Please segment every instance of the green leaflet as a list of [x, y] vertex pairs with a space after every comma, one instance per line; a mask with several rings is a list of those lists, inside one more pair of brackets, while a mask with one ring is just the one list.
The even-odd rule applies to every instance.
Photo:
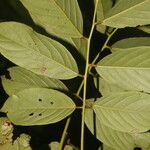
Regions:
[[150, 146], [150, 132], [144, 132], [146, 133], [134, 134], [132, 135], [134, 139], [135, 143], [137, 146], [137, 147], [141, 147], [142, 149], [147, 148]]
[[150, 146], [147, 148], [141, 149], [144, 150], [150, 150]]
[[75, 107], [75, 105], [71, 99], [67, 96], [61, 92], [50, 89], [42, 88], [30, 88], [21, 91], [9, 97], [2, 108], [2, 111], [7, 113], [8, 118], [15, 124], [18, 125], [22, 125], [26, 126], [33, 125], [41, 125], [53, 123], [57, 122], [63, 119], [74, 111]]
[[[113, 1], [111, 0], [106, 0], [108, 1], [104, 0], [100, 0], [98, 1], [97, 14], [97, 19], [99, 22], [103, 22], [101, 21], [104, 20], [105, 17], [107, 13], [108, 13], [112, 6]], [[101, 24], [98, 24], [96, 27], [97, 30], [102, 33], [105, 33], [106, 29], [106, 26]]]
[[79, 7], [78, 4], [77, 0], [42, 0], [44, 1], [38, 0], [21, 0], [22, 4], [26, 7], [34, 21], [44, 27], [46, 30], [47, 31], [54, 34], [62, 35], [68, 37], [82, 37], [83, 23], [81, 12]]
[[[134, 147], [140, 147], [145, 148], [149, 146], [150, 142], [150, 133], [132, 133], [132, 134], [115, 130], [103, 124], [102, 123], [98, 118], [97, 115], [95, 118], [94, 115], [93, 110], [89, 109], [86, 109], [85, 116], [85, 122], [87, 126], [91, 132], [92, 134], [96, 134], [97, 139], [99, 139], [102, 143], [103, 141], [104, 147], [103, 145], [104, 150], [133, 150]], [[95, 122], [95, 127], [94, 124], [94, 120]]]
[[67, 87], [59, 80], [55, 79], [48, 78], [48, 77], [35, 74], [32, 72], [27, 70], [20, 67], [13, 67], [8, 69], [11, 79], [8, 79], [4, 76], [1, 77], [2, 81], [2, 82], [4, 89], [9, 96], [15, 94], [20, 91], [27, 88], [38, 87], [43, 87], [48, 88], [55, 89], [63, 91], [68, 91]]
[[150, 120], [149, 116], [150, 110], [149, 111], [150, 105], [150, 100], [149, 102], [150, 96], [149, 94], [148, 94], [137, 92], [121, 92], [123, 93], [118, 93], [110, 94], [109, 96], [105, 96], [99, 99], [100, 98], [98, 98], [93, 107], [94, 111], [101, 122], [102, 123], [107, 126], [115, 130], [132, 133], [135, 133], [144, 132], [150, 129]]
[[140, 26], [137, 28], [145, 32], [150, 34], [150, 25], [146, 26]]
[[[97, 139], [98, 139], [105, 144], [112, 148], [114, 148], [114, 150], [133, 150], [134, 146], [134, 142], [130, 135], [126, 133], [121, 132], [116, 130], [114, 130], [102, 124], [101, 125], [101, 121], [99, 121], [97, 117], [95, 118], [96, 124], [95, 123], [96, 128], [95, 126], [96, 131], [95, 131]], [[89, 109], [86, 109], [85, 118], [85, 122], [89, 129], [92, 133], [93, 135], [94, 133], [94, 126], [93, 127], [90, 125], [94, 125], [93, 121], [94, 121], [93, 118], [94, 118], [93, 115], [93, 111]]]
[[105, 18], [102, 22], [103, 25], [106, 25], [112, 27], [119, 28], [123, 28], [128, 26], [133, 27], [140, 25], [143, 25], [150, 24], [150, 1], [148, 0], [118, 0], [114, 7], [107, 13]]
[[47, 37], [37, 33], [27, 26], [19, 23], [11, 22], [3, 22], [5, 23], [0, 23], [0, 50], [1, 54], [5, 56], [8, 59], [18, 65], [24, 68], [32, 71], [35, 73], [53, 78], [60, 79], [69, 79], [78, 76], [78, 69], [75, 61], [72, 56], [63, 45]]
[[150, 58], [149, 60], [150, 52], [150, 47], [137, 47], [133, 48], [126, 49], [123, 51], [119, 51], [115, 52], [112, 54], [107, 56], [101, 61], [100, 61], [96, 67], [97, 72], [99, 73], [101, 77], [108, 81], [109, 83], [114, 84], [124, 89], [131, 90], [141, 91], [148, 92], [149, 94], [150, 90]]
[[106, 96], [112, 93], [125, 92], [126, 90], [127, 89], [122, 89], [124, 88], [118, 86], [114, 84], [109, 83], [109, 82], [104, 79], [100, 77], [100, 78], [97, 79], [99, 80], [95, 79], [94, 80], [95, 86], [100, 92], [103, 96]]
[[83, 37], [84, 38], [74, 38], [72, 39], [78, 51], [81, 55], [82, 57], [86, 59], [87, 45], [87, 39]]
[[113, 148], [103, 144], [103, 150], [116, 150], [114, 149]]
[[121, 40], [118, 41], [112, 45], [112, 47], [111, 51], [114, 52], [120, 50], [124, 50], [125, 49], [126, 50], [128, 48], [133, 48], [134, 47], [138, 48], [142, 47], [146, 47], [150, 46], [150, 37], [136, 37], [138, 38], [134, 37], [136, 38], [128, 38]]

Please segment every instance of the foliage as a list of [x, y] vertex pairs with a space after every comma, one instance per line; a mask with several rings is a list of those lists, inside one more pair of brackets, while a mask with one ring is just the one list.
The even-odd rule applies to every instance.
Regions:
[[[13, 141], [13, 125], [29, 126], [53, 124], [67, 118], [63, 133], [60, 142], [53, 142], [49, 144], [49, 148], [54, 149], [77, 149], [84, 150], [85, 123], [93, 135], [104, 144], [98, 148], [105, 150], [132, 150], [136, 147], [140, 147], [144, 150], [148, 150], [150, 146], [150, 117], [149, 119], [150, 111], [150, 39], [149, 35], [150, 31], [150, 0], [94, 0], [89, 3], [84, 3], [88, 5], [93, 4], [94, 8], [91, 12], [92, 20], [89, 19], [90, 25], [86, 24], [85, 10], [87, 6], [82, 6], [83, 2], [75, 0], [16, 0], [14, 1], [8, 0], [8, 4], [19, 14], [22, 19], [15, 21], [1, 21], [0, 26], [0, 54], [14, 64], [8, 70], [8, 72], [1, 76], [2, 85], [8, 97], [0, 111], [6, 114], [8, 118], [1, 118], [0, 123], [1, 127], [0, 132], [0, 145], [1, 149], [30, 150], [31, 148], [29, 144], [30, 138], [27, 134], [22, 134], [17, 139]], [[81, 109], [81, 137], [80, 148], [75, 146], [68, 142], [69, 138], [66, 136], [73, 114], [77, 109]], [[115, 38], [115, 35], [121, 30], [129, 34], [126, 26], [133, 31], [137, 31], [146, 36], [140, 37], [133, 36], [125, 38], [126, 36]], [[95, 32], [99, 33], [103, 39], [104, 43], [98, 38], [94, 41]], [[94, 92], [88, 92], [94, 85]], [[98, 51], [94, 53], [94, 46]], [[95, 44], [98, 40], [99, 47]], [[33, 18], [29, 21], [29, 17]], [[24, 8], [25, 12], [21, 9]]]

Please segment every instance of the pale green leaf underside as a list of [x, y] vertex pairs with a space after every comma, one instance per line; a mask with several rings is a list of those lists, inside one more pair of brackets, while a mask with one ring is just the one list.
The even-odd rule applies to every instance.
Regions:
[[87, 45], [87, 39], [83, 37], [84, 38], [74, 38], [72, 39], [78, 51], [84, 59], [85, 57], [86, 59]]
[[[96, 136], [99, 140], [103, 142], [103, 148], [107, 150], [131, 150], [129, 149], [133, 150], [133, 147], [140, 147], [145, 148], [149, 146], [150, 142], [150, 134], [149, 132], [145, 133], [134, 133], [132, 134], [119, 131], [113, 129], [106, 126], [99, 121], [97, 117], [94, 117], [94, 114], [92, 110], [90, 109], [86, 109], [85, 118], [85, 122], [87, 126], [91, 132], [92, 134], [96, 135]], [[95, 127], [94, 125], [94, 121], [96, 121], [95, 123]]]
[[85, 118], [85, 122], [87, 126], [92, 133], [93, 134], [94, 134], [94, 130], [95, 130], [96, 138], [100, 140], [102, 142], [115, 150], [117, 149], [118, 150], [133, 150], [134, 144], [134, 142], [130, 135], [128, 133], [124, 133], [116, 130], [114, 130], [106, 126], [99, 121], [97, 117], [95, 117], [95, 128], [94, 125], [94, 121], [93, 117], [94, 119], [93, 111], [89, 109], [86, 109]]
[[28, 88], [39, 87], [41, 87], [55, 89], [63, 91], [67, 91], [68, 90], [67, 88], [60, 80], [48, 78], [48, 77], [35, 74], [32, 72], [27, 70], [20, 67], [13, 67], [8, 69], [11, 79], [8, 79], [4, 76], [1, 77], [3, 86], [5, 91], [9, 96], [15, 94], [20, 91]]
[[128, 90], [122, 88], [121, 86], [119, 87], [118, 85], [109, 83], [108, 81], [100, 77], [100, 79], [99, 77], [97, 82], [97, 79], [94, 80], [95, 86], [100, 92], [103, 96], [106, 96], [112, 93], [124, 92]]
[[109, 12], [103, 21], [102, 24], [105, 25], [117, 28], [123, 28], [128, 26], [133, 27], [140, 25], [145, 25], [150, 24], [150, 1], [148, 0], [119, 0], [115, 5]]
[[2, 108], [2, 111], [7, 113], [8, 118], [15, 124], [18, 125], [22, 125], [26, 126], [31, 125], [41, 125], [53, 123], [57, 122], [63, 119], [74, 111], [75, 107], [75, 105], [73, 102], [69, 97], [62, 93], [58, 91], [50, 89], [42, 88], [30, 88], [21, 91], [9, 97]]
[[134, 48], [126, 49], [123, 51], [118, 51], [108, 56], [106, 56], [103, 60], [99, 62], [96, 68], [97, 72], [99, 73], [101, 77], [108, 81], [108, 82], [112, 84], [116, 84], [118, 86], [128, 90], [132, 90], [141, 91], [150, 92], [150, 58], [149, 60], [150, 54], [150, 47], [141, 47], [135, 48], [137, 47]]
[[145, 32], [150, 34], [150, 25], [146, 26], [141, 26], [137, 28]]
[[98, 2], [97, 11], [97, 20], [101, 20], [102, 21], [105, 17], [107, 13], [108, 13], [112, 6], [113, 2], [112, 0], [106, 0], [108, 1], [103, 0], [99, 0]]
[[104, 144], [103, 145], [103, 150], [116, 150], [114, 149], [113, 148], [108, 146]]
[[32, 71], [35, 73], [53, 78], [60, 79], [69, 79], [78, 76], [78, 70], [77, 65], [73, 57], [72, 56], [65, 47], [56, 41], [53, 40], [34, 31], [29, 27], [23, 24], [12, 22], [3, 22], [5, 23], [0, 23], [0, 50], [1, 54], [14, 63], [24, 68]]
[[[92, 110], [88, 109], [86, 109], [85, 118], [85, 122], [87, 126], [93, 135], [95, 131], [96, 138], [103, 142], [103, 148], [107, 150], [133, 150], [134, 147], [140, 147], [145, 148], [143, 147], [148, 147], [150, 143], [150, 133], [138, 133], [132, 134], [119, 131], [113, 129], [106, 126], [99, 121], [97, 117], [95, 117], [95, 120], [94, 119], [94, 115]], [[94, 125], [94, 121], [95, 121], [95, 128]]]
[[[107, 13], [108, 13], [112, 6], [112, 2], [113, 4], [112, 0], [106, 0], [108, 1], [104, 0], [100, 0], [98, 1], [97, 14], [97, 20], [101, 21], [104, 20], [105, 17]], [[102, 33], [105, 33], [106, 29], [106, 26], [101, 24], [98, 24], [96, 27], [97, 30]]]
[[150, 145], [150, 132], [143, 132], [145, 133], [138, 134], [134, 134], [132, 135], [134, 139], [135, 143], [137, 146], [137, 147], [141, 147], [142, 149], [143, 150], [144, 148], [148, 148]]
[[112, 52], [120, 50], [124, 50], [124, 49], [136, 47], [137, 48], [142, 47], [146, 47], [150, 46], [150, 37], [135, 37], [133, 38], [128, 38], [121, 40], [118, 41], [112, 45], [112, 49], [111, 50]]
[[47, 31], [54, 34], [62, 35], [68, 37], [82, 37], [83, 23], [81, 12], [79, 7], [78, 4], [77, 0], [34, 0], [21, 0], [22, 4], [26, 7], [34, 21], [44, 27], [46, 30]]
[[144, 132], [150, 129], [150, 116], [149, 118], [150, 110], [150, 95], [138, 92], [121, 92], [123, 93], [118, 93], [110, 94], [109, 96], [105, 96], [97, 100], [94, 105], [93, 108], [96, 114], [96, 115], [100, 121], [100, 122], [109, 127], [115, 130], [117, 130], [125, 132], [135, 133]]
[[150, 150], [150, 146], [148, 148], [144, 148], [141, 150]]

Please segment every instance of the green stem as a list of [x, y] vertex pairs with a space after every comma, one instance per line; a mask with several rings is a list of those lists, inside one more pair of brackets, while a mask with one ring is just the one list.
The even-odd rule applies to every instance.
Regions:
[[69, 126], [71, 119], [71, 117], [67, 119], [63, 133], [61, 139], [59, 147], [59, 150], [62, 150], [63, 149], [63, 145], [67, 134], [67, 130]]
[[[108, 37], [105, 42], [102, 48], [101, 49], [101, 50], [97, 55], [93, 61], [92, 64], [96, 64], [95, 63], [99, 57], [101, 52], [106, 48], [109, 47], [107, 45], [111, 38], [117, 30], [117, 28], [113, 30], [108, 36]], [[91, 71], [91, 66], [90, 69]]]
[[81, 145], [80, 150], [84, 150], [84, 130], [85, 114], [86, 98], [87, 81], [87, 80], [89, 69], [89, 60], [90, 48], [91, 40], [95, 25], [96, 12], [97, 10], [98, 0], [96, 0], [95, 3], [95, 7], [93, 19], [92, 25], [89, 37], [87, 40], [88, 40], [87, 44], [87, 48], [86, 61], [86, 65], [85, 70], [84, 79], [83, 83], [84, 81], [83, 96], [83, 101], [82, 110], [82, 114], [81, 129]]
[[76, 94], [77, 98], [79, 96], [84, 83], [84, 81], [83, 79], [80, 85]]
[[[111, 48], [107, 45], [111, 38], [117, 30], [117, 28], [113, 30], [108, 36], [108, 37], [105, 42], [102, 48], [101, 47], [101, 51], [100, 51], [92, 62], [92, 63], [89, 68], [89, 74], [90, 72], [92, 67], [94, 66], [96, 65], [94, 65], [98, 58], [99, 58], [100, 54], [105, 48], [109, 48], [109, 49]], [[79, 96], [79, 95], [84, 84], [84, 79], [83, 79], [76, 94], [75, 94], [78, 98]], [[95, 25], [96, 25], [96, 24], [95, 23]], [[83, 76], [82, 75], [82, 77], [83, 77]]]

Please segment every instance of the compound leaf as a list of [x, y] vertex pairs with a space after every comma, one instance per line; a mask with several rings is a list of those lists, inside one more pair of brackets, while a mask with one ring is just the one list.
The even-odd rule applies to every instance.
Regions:
[[20, 66], [24, 68], [32, 71], [35, 73], [53, 78], [60, 79], [69, 79], [78, 76], [78, 70], [77, 65], [73, 57], [72, 56], [65, 47], [56, 41], [53, 40], [32, 30], [33, 29], [23, 24], [12, 22], [5, 22], [0, 24], [0, 51], [2, 55], [3, 55], [11, 61]]
[[75, 105], [71, 99], [71, 98], [60, 92], [55, 90], [43, 88], [31, 88], [20, 91], [9, 97], [2, 108], [2, 111], [7, 113], [8, 118], [15, 124], [18, 125], [22, 125], [26, 126], [33, 125], [41, 125], [53, 123], [57, 122], [63, 119], [69, 115], [74, 111], [75, 107]]

